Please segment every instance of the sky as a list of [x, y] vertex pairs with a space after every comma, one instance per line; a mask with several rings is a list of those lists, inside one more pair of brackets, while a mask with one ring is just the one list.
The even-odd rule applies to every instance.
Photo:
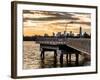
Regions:
[[79, 33], [79, 28], [82, 27], [82, 33], [87, 32], [89, 35], [91, 32], [91, 14], [89, 13], [84, 13], [68, 12], [61, 12], [51, 11], [47, 11], [31, 10], [23, 10], [23, 26], [24, 30], [23, 28], [24, 32], [23, 35], [26, 36], [42, 35], [46, 34], [45, 33], [49, 35], [50, 37], [53, 33], [53, 31], [56, 35], [57, 32], [61, 32], [62, 34], [66, 29], [66, 31], [68, 34], [71, 30], [75, 35]]

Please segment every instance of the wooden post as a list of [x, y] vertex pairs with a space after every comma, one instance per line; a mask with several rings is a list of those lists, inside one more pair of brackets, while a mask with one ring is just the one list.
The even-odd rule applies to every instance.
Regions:
[[66, 55], [66, 61], [68, 65], [68, 52]]
[[41, 60], [41, 68], [44, 68], [45, 66], [45, 64], [44, 60]]
[[57, 58], [57, 51], [55, 49], [54, 54], [54, 60], [58, 59]]
[[41, 55], [40, 55], [42, 60], [44, 60], [44, 50], [41, 50]]
[[76, 53], [76, 65], [80, 64], [79, 63], [79, 53]]
[[60, 57], [60, 62], [62, 68], [63, 65], [63, 52], [62, 50]]
[[54, 50], [54, 67], [58, 66], [57, 65], [57, 52], [58, 51]]
[[71, 65], [71, 53], [69, 53], [69, 62]]

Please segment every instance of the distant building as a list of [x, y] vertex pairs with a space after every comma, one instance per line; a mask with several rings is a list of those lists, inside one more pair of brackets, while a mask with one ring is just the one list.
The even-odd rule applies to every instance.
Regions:
[[65, 30], [63, 35], [66, 36], [66, 32]]
[[46, 37], [48, 37], [48, 34], [46, 33], [43, 35]]
[[69, 35], [71, 34], [67, 33], [67, 37], [71, 36]]
[[80, 34], [77, 34], [76, 37], [79, 38], [80, 36]]
[[56, 36], [54, 32], [53, 31], [52, 36]]
[[69, 37], [74, 37], [74, 35], [71, 30], [69, 34], [71, 36]]
[[61, 32], [59, 32], [55, 35], [58, 37], [62, 36], [61, 35]]
[[83, 37], [86, 38], [90, 38], [90, 35], [88, 33], [84, 32]]
[[79, 36], [82, 37], [82, 27], [80, 27], [79, 32]]

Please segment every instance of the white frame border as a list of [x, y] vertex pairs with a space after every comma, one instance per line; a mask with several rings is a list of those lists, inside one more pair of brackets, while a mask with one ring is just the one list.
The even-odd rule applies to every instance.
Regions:
[[[95, 43], [96, 45], [96, 28], [93, 26], [96, 26], [96, 9], [92, 8], [85, 8], [81, 7], [83, 8], [79, 7], [81, 8], [77, 7], [70, 7], [54, 6], [40, 5], [24, 4], [17, 4], [17, 46], [18, 44], [17, 49], [17, 76], [31, 76], [35, 75], [33, 76], [37, 75], [35, 76], [40, 75], [47, 75], [58, 74], [62, 74], [66, 73], [64, 74], [77, 73], [91, 72], [95, 72], [96, 70], [96, 47]], [[56, 69], [54, 68], [50, 69], [52, 68], [48, 69], [39, 69], [27, 70], [23, 70], [23, 68], [21, 67], [23, 67], [22, 63], [24, 62], [22, 62], [23, 58], [22, 60], [23, 52], [23, 47], [22, 34], [23, 36], [22, 31], [22, 10], [38, 10], [53, 11], [58, 11], [67, 12], [65, 11], [70, 12], [82, 12], [86, 13], [84, 12], [89, 13], [87, 12], [91, 13], [91, 17], [92, 15], [91, 20], [91, 53], [92, 51], [91, 56], [92, 54], [91, 59], [91, 66], [82, 67], [78, 67], [62, 68], [56, 68]]]

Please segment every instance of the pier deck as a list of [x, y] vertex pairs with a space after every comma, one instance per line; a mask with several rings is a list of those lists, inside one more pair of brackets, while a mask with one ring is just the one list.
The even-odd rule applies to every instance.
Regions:
[[90, 55], [90, 45], [91, 47], [90, 41], [91, 43], [90, 39], [82, 38], [69, 38], [65, 40], [61, 39], [57, 40], [49, 39], [51, 40], [48, 39], [35, 41], [40, 44], [53, 45], [66, 45], [70, 47], [79, 51], [88, 55]]
[[75, 54], [76, 58], [76, 60], [75, 64], [78, 65], [79, 63], [78, 64], [79, 60], [79, 56], [80, 54], [84, 56], [84, 58], [85, 60], [87, 56], [88, 56], [90, 60], [90, 52], [91, 48], [90, 50], [91, 43], [90, 45], [90, 39], [88, 38], [66, 38], [68, 39], [64, 38], [63, 39], [61, 38], [44, 38], [40, 39], [36, 40], [37, 41], [35, 42], [40, 44], [40, 47], [41, 55], [40, 55], [42, 60], [44, 60], [45, 55], [45, 51], [54, 51], [54, 59], [56, 62], [58, 51], [61, 51], [60, 56], [60, 63], [62, 67], [63, 63], [63, 55], [66, 54], [67, 65], [69, 63], [71, 63], [71, 55], [74, 54]]

